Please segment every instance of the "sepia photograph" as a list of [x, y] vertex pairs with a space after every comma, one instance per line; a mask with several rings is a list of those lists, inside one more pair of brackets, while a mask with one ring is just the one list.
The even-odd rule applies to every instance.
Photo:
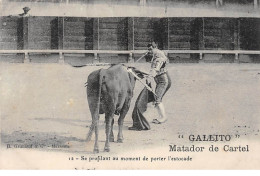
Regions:
[[260, 151], [260, 0], [0, 0], [0, 170], [7, 170], [260, 170]]

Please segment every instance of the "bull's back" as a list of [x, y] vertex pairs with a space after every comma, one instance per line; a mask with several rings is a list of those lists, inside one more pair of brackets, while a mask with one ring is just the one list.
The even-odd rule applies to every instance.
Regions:
[[89, 106], [90, 110], [92, 114], [98, 114], [96, 113], [102, 114], [106, 108], [105, 107], [107, 106], [107, 102], [111, 102], [113, 106], [120, 109], [123, 106], [124, 102], [128, 101], [132, 98], [133, 92], [133, 86], [131, 85], [131, 81], [129, 77], [129, 74], [124, 66], [120, 65], [117, 65], [110, 67], [107, 69], [97, 70], [91, 73], [88, 77], [88, 81], [87, 94]]
[[122, 93], [126, 93], [130, 91], [131, 89], [131, 85], [128, 72], [127, 72], [125, 67], [121, 65], [116, 65], [107, 69], [104, 75], [105, 75], [105, 79], [104, 77], [107, 86], [109, 87], [110, 91], [113, 91]]

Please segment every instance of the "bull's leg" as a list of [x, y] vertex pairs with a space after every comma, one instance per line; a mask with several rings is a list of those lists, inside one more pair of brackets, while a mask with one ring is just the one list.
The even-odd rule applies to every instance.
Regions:
[[109, 111], [111, 112], [106, 113], [105, 117], [106, 123], [106, 140], [104, 150], [105, 152], [109, 152], [110, 151], [110, 147], [109, 140], [111, 129], [112, 121], [114, 113], [114, 110]]
[[[99, 152], [98, 141], [98, 130], [99, 120], [99, 116], [98, 111], [94, 108], [90, 106], [91, 107], [90, 109], [91, 111], [92, 121], [89, 131], [87, 135], [87, 139], [86, 140], [87, 142], [91, 140], [92, 135], [95, 129], [95, 138], [94, 153], [98, 153]], [[90, 98], [89, 99], [90, 101]]]
[[113, 129], [114, 122], [114, 118], [113, 117], [112, 121], [110, 134], [109, 139], [110, 142], [114, 142], [114, 138]]
[[94, 129], [95, 127], [95, 140], [94, 149], [94, 153], [99, 153], [98, 137], [99, 131], [99, 116], [97, 120]]
[[94, 131], [95, 126], [93, 122], [92, 122], [88, 133], [87, 136], [86, 140], [87, 142], [91, 140], [92, 135]]
[[129, 109], [130, 105], [130, 101], [126, 101], [121, 111], [118, 121], [118, 126], [119, 130], [118, 131], [117, 142], [122, 143], [123, 141], [123, 135], [122, 131], [123, 127], [124, 119]]

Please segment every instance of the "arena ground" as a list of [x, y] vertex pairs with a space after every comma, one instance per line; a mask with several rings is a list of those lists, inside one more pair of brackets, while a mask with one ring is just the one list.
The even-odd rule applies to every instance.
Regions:
[[[92, 153], [94, 145], [94, 136], [91, 142], [86, 144], [85, 140], [91, 120], [86, 97], [86, 91], [84, 85], [90, 72], [102, 66], [92, 66], [76, 68], [66, 64], [39, 64], [35, 63], [22, 64], [0, 63], [1, 109], [1, 168], [32, 169], [127, 169], [148, 169], [152, 168], [161, 169], [220, 169], [227, 169], [238, 168], [242, 169], [259, 168], [260, 128], [260, 68], [258, 64], [207, 64], [203, 63], [195, 64], [170, 64], [168, 68], [173, 84], [163, 101], [169, 118], [166, 123], [158, 125], [151, 123], [151, 130], [145, 131], [129, 131], [128, 127], [132, 125], [131, 116], [135, 101], [143, 86], [137, 81], [130, 109], [125, 119], [123, 134], [124, 134], [124, 143], [111, 143], [111, 153], [102, 153], [105, 141], [104, 120], [103, 114], [100, 119], [100, 147], [101, 153], [95, 155]], [[212, 144], [218, 146], [228, 145], [243, 146], [249, 145], [250, 152], [225, 152], [215, 153], [183, 152], [177, 153], [169, 152], [169, 145], [188, 146], [194, 145], [207, 147]], [[189, 135], [231, 135], [231, 141], [204, 142], [200, 141], [190, 142]], [[148, 156], [155, 159], [147, 164], [143, 162], [133, 161], [120, 161], [120, 165], [111, 159], [115, 156], [136, 159], [140, 157]], [[168, 161], [168, 156], [175, 157], [193, 157], [193, 162], [189, 163], [185, 162], [162, 162], [159, 158], [165, 156]], [[150, 104], [146, 116], [149, 121], [157, 117], [155, 109]], [[80, 157], [87, 158], [101, 156], [100, 161], [83, 162]], [[131, 64], [141, 69], [148, 70], [150, 64]], [[81, 161], [68, 161], [72, 157], [77, 158]], [[101, 158], [111, 157], [109, 163]], [[117, 123], [115, 123], [114, 133], [117, 134]], [[34, 146], [32, 150], [29, 146]]]

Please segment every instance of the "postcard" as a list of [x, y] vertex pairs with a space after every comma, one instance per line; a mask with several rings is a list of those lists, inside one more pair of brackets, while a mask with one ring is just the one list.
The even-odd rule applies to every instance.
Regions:
[[6, 0], [1, 2], [0, 23], [0, 120], [1, 128], [0, 169], [6, 170], [171, 170], [260, 170], [260, 84], [259, 1], [235, 2], [227, 1], [164, 1], [160, 0], [112, 1], [10, 1]]

